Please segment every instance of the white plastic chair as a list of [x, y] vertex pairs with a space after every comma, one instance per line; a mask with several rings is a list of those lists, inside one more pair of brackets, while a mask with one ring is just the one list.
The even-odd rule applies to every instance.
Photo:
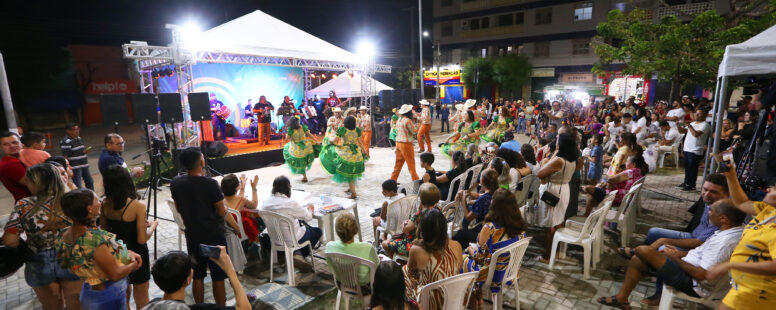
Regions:
[[313, 272], [315, 272], [314, 263], [314, 259], [312, 253], [313, 249], [311, 243], [307, 241], [300, 243], [294, 238], [288, 240], [286, 234], [290, 233], [292, 237], [295, 237], [296, 227], [299, 225], [296, 220], [275, 212], [267, 211], [259, 211], [259, 214], [266, 224], [271, 243], [270, 282], [274, 279], [273, 271], [274, 263], [277, 259], [277, 251], [282, 250], [285, 252], [285, 256], [288, 276], [288, 285], [295, 286], [294, 265], [293, 252], [304, 247], [309, 247], [311, 255], [310, 256]]
[[659, 167], [662, 168], [664, 167], [664, 162], [665, 158], [667, 155], [671, 155], [674, 161], [675, 167], [678, 168], [679, 166], [679, 152], [678, 147], [675, 143], [673, 146], [672, 144], [672, 150], [669, 152], [661, 152], [659, 156]]
[[[551, 255], [549, 264], [549, 268], [553, 269], [558, 249], [559, 243], [572, 244], [583, 246], [583, 267], [584, 279], [590, 279], [591, 256], [593, 256], [593, 251], [595, 234], [598, 227], [603, 225], [604, 218], [611, 206], [613, 199], [613, 195], [609, 195], [605, 201], [604, 205], [593, 212], [587, 217], [581, 230], [576, 230], [566, 227], [559, 229], [554, 235], [552, 245]], [[561, 252], [561, 257], [565, 256], [565, 245]], [[571, 220], [566, 220], [568, 225]]]
[[167, 199], [168, 206], [172, 212], [174, 220], [178, 227], [178, 250], [181, 251], [182, 249], [182, 236], [185, 235], [185, 225], [183, 221], [182, 217], [178, 211], [174, 202], [175, 201], [171, 199]]
[[[416, 195], [408, 195], [392, 202], [387, 206], [386, 211], [385, 227], [377, 227], [378, 236], [384, 233], [390, 235], [396, 234], [401, 232], [403, 221], [410, 218], [415, 202], [418, 200]], [[375, 236], [376, 243], [380, 239]]]
[[444, 214], [446, 214], [452, 209], [454, 217], [452, 221], [448, 223], [448, 237], [452, 238], [453, 233], [462, 229], [462, 222], [465, 216], [466, 209], [463, 203], [459, 200], [455, 200], [447, 203], [442, 209]]
[[448, 202], [453, 201], [457, 192], [465, 188], [464, 185], [467, 176], [464, 172], [453, 179], [449, 183], [449, 188], [447, 197], [442, 197], [443, 201]]
[[[487, 279], [482, 286], [482, 290], [483, 294], [490, 293], [494, 310], [502, 310], [503, 294], [507, 286], [507, 282], [511, 281], [514, 288], [514, 300], [516, 309], [520, 309], [518, 282], [518, 276], [524, 255], [530, 243], [531, 237], [527, 237], [502, 248], [493, 253], [489, 266]], [[491, 293], [490, 287], [492, 286], [494, 273], [497, 267], [498, 257], [506, 254], [510, 257], [501, 283], [501, 288], [498, 293]]]
[[409, 183], [404, 184], [398, 188], [397, 193], [402, 193], [406, 196], [415, 195], [417, 195], [419, 188], [422, 183], [422, 180], [417, 180]]
[[473, 166], [466, 170], [463, 174], [466, 175], [466, 179], [464, 183], [464, 189], [468, 189], [472, 186], [472, 182], [475, 182], [475, 178], [479, 177], [480, 171], [482, 168], [482, 164], [478, 164]]
[[729, 276], [717, 281], [709, 295], [703, 298], [691, 297], [664, 284], [662, 293], [658, 309], [661, 310], [670, 310], [673, 306], [674, 299], [678, 298], [686, 300], [691, 302], [690, 306], [693, 310], [697, 308], [697, 303], [699, 303], [710, 308], [715, 309], [718, 307], [724, 295], [730, 288]]
[[[635, 208], [636, 209], [638, 217], [642, 215], [642, 209], [640, 201], [640, 193], [644, 186], [641, 186], [638, 193], [635, 194], [639, 197], [635, 201], [634, 209]], [[645, 183], [646, 176], [643, 176], [643, 177], [636, 181], [632, 186], [633, 186]]]
[[635, 227], [635, 217], [633, 211], [633, 205], [635, 200], [639, 199], [638, 193], [643, 184], [639, 184], [631, 187], [623, 198], [619, 207], [615, 210], [610, 209], [606, 215], [606, 222], [611, 223], [616, 223], [621, 233], [621, 247], [627, 247]]
[[448, 310], [455, 310], [465, 308], [467, 302], [478, 274], [476, 271], [450, 277], [431, 283], [421, 287], [418, 297], [421, 309], [431, 309], [431, 301], [434, 297], [434, 291], [441, 291], [443, 301], [443, 305], [437, 305], [433, 309]]
[[[340, 253], [326, 253], [326, 259], [332, 272], [338, 292], [335, 305], [335, 309], [340, 309], [341, 300], [344, 296], [345, 304], [345, 309], [349, 309], [349, 303], [350, 299], [357, 299], [362, 300], [364, 305], [368, 305], [371, 298], [372, 288], [376, 269], [376, 265], [370, 260], [351, 255]], [[368, 284], [370, 288], [370, 294], [364, 295], [359, 282], [359, 274], [362, 266], [367, 267], [370, 280]]]
[[[597, 224], [592, 236], [594, 241], [593, 246], [593, 258], [592, 263], [594, 269], [600, 261], [600, 256], [603, 251], [603, 242], [604, 238], [603, 231], [603, 224], [606, 220], [602, 220], [599, 224]], [[566, 228], [578, 231], [582, 231], [584, 224], [587, 219], [586, 217], [578, 216], [569, 218], [566, 222]], [[611, 209], [611, 204], [617, 192], [612, 191], [599, 203], [596, 209], [600, 209], [608, 203], [609, 205], [609, 209]], [[564, 257], [565, 255], [560, 256]]]
[[241, 241], [247, 240], [248, 238], [246, 233], [245, 232], [241, 215], [239, 211], [226, 207], [228, 215], [231, 214], [235, 215], [236, 219], [237, 220], [235, 220], [239, 228], [239, 237]]
[[535, 178], [536, 178], [534, 174], [530, 174], [520, 178], [517, 183], [516, 188], [515, 195], [518, 206], [523, 206], [527, 199], [528, 194], [531, 189], [531, 185], [532, 185]]

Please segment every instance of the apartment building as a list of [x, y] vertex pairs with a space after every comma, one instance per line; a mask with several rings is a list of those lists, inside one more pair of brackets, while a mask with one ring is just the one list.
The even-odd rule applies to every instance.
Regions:
[[[433, 11], [433, 40], [441, 46], [440, 64], [445, 65], [463, 64], [468, 58], [498, 56], [513, 53], [528, 56], [534, 67], [531, 84], [523, 89], [524, 95], [554, 84], [604, 84], [612, 80], [604, 81], [589, 72], [597, 59], [589, 41], [596, 35], [596, 26], [607, 19], [608, 12], [615, 9], [627, 11], [637, 7], [647, 9], [655, 21], [667, 15], [677, 15], [679, 10], [690, 13], [697, 13], [714, 8], [722, 10], [726, 8], [727, 0], [700, 1], [696, 0], [665, 0], [671, 7], [665, 7], [657, 0], [618, 1], [614, 0], [561, 0], [547, 1], [525, 0], [434, 0]], [[630, 89], [629, 94], [638, 89], [647, 97], [649, 80], [640, 82], [632, 77], [629, 81], [619, 82], [620, 88]], [[609, 70], [616, 71], [622, 66], [612, 65]]]

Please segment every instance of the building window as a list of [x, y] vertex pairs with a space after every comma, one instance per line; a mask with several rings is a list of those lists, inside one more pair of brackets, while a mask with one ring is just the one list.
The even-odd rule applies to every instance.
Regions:
[[480, 25], [482, 29], [486, 29], [490, 28], [490, 18], [488, 17], [483, 17], [485, 18], [481, 18]]
[[550, 41], [545, 41], [543, 42], [535, 42], [534, 45], [534, 57], [548, 57], [550, 54]]
[[515, 13], [515, 19], [514, 24], [516, 25], [520, 25], [524, 24], [524, 12], [517, 12], [519, 13]]
[[546, 8], [536, 9], [536, 25], [540, 25], [551, 24], [552, 22], [552, 8], [550, 7]]
[[590, 53], [590, 43], [591, 39], [589, 38], [583, 38], [579, 39], [574, 39], [572, 42], [572, 54], [575, 55], [586, 55]]
[[486, 58], [487, 56], [487, 48], [482, 48], [481, 51], [481, 56], [482, 58]]
[[591, 20], [592, 18], [592, 12], [593, 8], [592, 6], [592, 2], [587, 2], [578, 4], [575, 5], [574, 14], [574, 21]]
[[441, 25], [441, 36], [445, 37], [454, 35], [453, 34], [453, 28], [452, 23], [448, 22]]
[[473, 2], [478, 1], [480, 0], [463, 0], [464, 3], [469, 2]]
[[470, 57], [479, 57], [480, 55], [480, 49], [478, 48], [471, 48], [470, 51]]
[[513, 50], [513, 46], [509, 45], [511, 46], [507, 46], [507, 54], [512, 54]]
[[444, 7], [452, 6], [453, 4], [453, 0], [441, 0], [441, 6]]
[[612, 5], [612, 9], [620, 10], [621, 12], [625, 12], [626, 10], [626, 3], [624, 2], [617, 2]]
[[498, 26], [502, 27], [511, 26], [513, 25], [514, 21], [514, 15], [512, 14], [504, 14], [498, 16]]
[[452, 50], [443, 50], [441, 51], [440, 62], [445, 63], [451, 63], [452, 61]]
[[470, 19], [468, 25], [469, 23], [469, 30], [476, 30], [480, 29], [480, 19]]

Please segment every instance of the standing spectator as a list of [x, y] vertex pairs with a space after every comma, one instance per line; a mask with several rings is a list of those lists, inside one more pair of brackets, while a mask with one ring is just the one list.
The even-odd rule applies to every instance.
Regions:
[[699, 166], [703, 156], [705, 143], [710, 132], [710, 125], [705, 122], [706, 114], [706, 110], [699, 110], [695, 112], [695, 121], [686, 126], [680, 126], [680, 132], [687, 130], [684, 142], [683, 150], [685, 161], [685, 178], [682, 184], [682, 191], [694, 191], [696, 188], [696, 182]]
[[[298, 244], [308, 240], [314, 249], [322, 236], [322, 230], [316, 227], [312, 227], [306, 224], [306, 221], [311, 221], [313, 217], [314, 207], [311, 203], [304, 208], [296, 201], [291, 199], [291, 185], [289, 179], [284, 176], [278, 176], [273, 180], [271, 196], [265, 200], [259, 211], [268, 211], [275, 212], [290, 218], [295, 219], [298, 223], [294, 232], [283, 231], [292, 234], [284, 237], [288, 240], [298, 240]], [[311, 270], [309, 264], [305, 262], [303, 258], [295, 258], [295, 266]], [[304, 257], [312, 254], [309, 247], [304, 247], [295, 252], [295, 256], [300, 255]], [[262, 247], [266, 244], [262, 242]]]
[[602, 176], [603, 166], [603, 155], [604, 153], [602, 145], [601, 147], [602, 136], [599, 134], [594, 134], [592, 137], [592, 145], [589, 156], [586, 157], [589, 162], [589, 166], [587, 174], [588, 184], [594, 185], [598, 183]]
[[[72, 224], [65, 216], [59, 203], [60, 199], [66, 190], [57, 170], [50, 164], [43, 163], [29, 168], [25, 177], [29, 182], [33, 194], [26, 198], [22, 197], [16, 203], [4, 228], [3, 245], [14, 248], [18, 247], [21, 241], [20, 236], [23, 232], [26, 236], [26, 248], [31, 251], [32, 255], [26, 259], [24, 275], [26, 282], [34, 291], [44, 309], [62, 309], [64, 304], [69, 309], [79, 309], [78, 295], [81, 289], [81, 282], [78, 277], [58, 264], [57, 259], [56, 245], [59, 231], [66, 228]], [[4, 149], [6, 144], [4, 139]]]
[[544, 262], [548, 262], [552, 248], [552, 241], [556, 230], [562, 225], [565, 220], [565, 213], [569, 203], [570, 190], [569, 183], [576, 168], [579, 154], [576, 145], [575, 138], [569, 133], [563, 133], [558, 136], [557, 145], [557, 154], [550, 158], [544, 163], [536, 174], [542, 183], [539, 188], [539, 197], [542, 197], [547, 191], [559, 199], [554, 206], [548, 204], [541, 199], [536, 212], [538, 216], [537, 221], [539, 226], [546, 227], [545, 252], [540, 259]]
[[20, 138], [24, 148], [19, 152], [19, 158], [26, 167], [30, 167], [34, 165], [42, 163], [51, 156], [48, 152], [44, 151], [46, 144], [46, 140], [43, 134], [36, 132], [27, 132]]
[[450, 111], [447, 104], [443, 104], [441, 109], [437, 115], [438, 119], [441, 115], [440, 128], [440, 133], [445, 132], [445, 128], [447, 128], [447, 132], [451, 131], [450, 130], [449, 117]]
[[224, 197], [219, 187], [218, 182], [204, 175], [205, 160], [199, 149], [191, 147], [182, 151], [178, 158], [182, 166], [187, 170], [187, 174], [178, 176], [173, 179], [170, 186], [170, 191], [177, 210], [182, 216], [186, 228], [185, 232], [188, 254], [196, 260], [193, 276], [194, 280], [192, 289], [194, 297], [196, 303], [202, 303], [204, 299], [204, 278], [209, 268], [212, 282], [213, 293], [216, 304], [223, 306], [226, 302], [224, 281], [226, 274], [216, 263], [210, 260], [200, 252], [200, 244], [220, 246], [226, 246], [224, 219], [226, 212], [224, 204]]
[[57, 255], [59, 263], [70, 270], [84, 280], [80, 295], [80, 303], [82, 308], [87, 310], [110, 309], [128, 309], [127, 294], [127, 276], [141, 267], [143, 263], [141, 256], [127, 249], [122, 241], [116, 239], [116, 235], [98, 228], [93, 228], [93, 224], [100, 215], [101, 204], [97, 196], [89, 189], [77, 189], [62, 196], [61, 203], [64, 214], [72, 221], [73, 225], [61, 234], [57, 242]]
[[371, 310], [417, 310], [419, 308], [416, 302], [407, 298], [406, 288], [404, 274], [400, 265], [393, 261], [382, 261], [377, 267], [374, 278], [373, 292], [368, 309]]
[[127, 169], [132, 177], [141, 177], [144, 173], [144, 167], [134, 167], [129, 169], [127, 165], [121, 156], [124, 150], [125, 141], [120, 135], [113, 133], [108, 133], [104, 139], [104, 147], [98, 161], [98, 167], [100, 174], [104, 176], [106, 171], [110, 166], [117, 165]]
[[3, 132], [0, 136], [0, 145], [5, 155], [0, 162], [0, 181], [12, 195], [15, 201], [32, 195], [26, 185], [26, 181], [24, 178], [27, 168], [19, 159], [22, 145], [17, 134], [12, 132]]
[[[371, 261], [376, 265], [379, 264], [379, 259], [375, 250], [371, 243], [363, 242], [355, 242], [354, 237], [359, 231], [359, 224], [353, 214], [344, 212], [336, 217], [335, 231], [340, 240], [332, 241], [326, 244], [325, 252], [327, 255], [331, 253], [338, 253], [351, 255]], [[360, 286], [369, 288], [370, 280], [370, 275], [367, 267], [361, 266], [358, 272], [358, 281]], [[334, 273], [331, 263], [327, 260], [330, 270]]]
[[158, 220], [146, 221], [146, 205], [141, 201], [129, 172], [124, 167], [117, 165], [112, 165], [103, 172], [103, 184], [106, 196], [102, 203], [100, 222], [101, 227], [111, 233], [115, 234], [119, 240], [123, 240], [128, 249], [138, 254], [142, 259], [142, 264], [138, 269], [129, 274], [129, 284], [133, 285], [128, 290], [128, 298], [134, 291], [134, 298], [137, 308], [141, 308], [147, 304], [149, 300], [150, 261], [148, 247], [146, 243], [154, 232], [158, 224]]
[[74, 174], [73, 181], [80, 189], [82, 186], [82, 182], [85, 183], [85, 187], [93, 190], [94, 189], [92, 176], [89, 170], [87, 155], [91, 148], [85, 146], [81, 137], [80, 136], [80, 126], [75, 123], [69, 123], [65, 129], [66, 134], [60, 141], [61, 154], [68, 159], [73, 168]]
[[670, 127], [675, 129], [677, 128], [676, 123], [679, 122], [684, 122], [685, 113], [679, 101], [674, 100], [672, 105], [672, 109], [667, 112], [664, 119], [669, 123]]

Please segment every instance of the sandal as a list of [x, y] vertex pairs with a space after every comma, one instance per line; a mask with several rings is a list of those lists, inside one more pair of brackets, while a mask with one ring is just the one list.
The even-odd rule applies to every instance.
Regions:
[[[612, 307], [626, 310], [630, 310], [631, 308], [629, 304], [623, 304], [619, 302], [616, 298], [616, 296], [613, 296], [609, 297], [599, 297], [597, 300], [598, 303], [608, 306]], [[609, 301], [606, 300], [609, 299]]]
[[626, 259], [631, 259], [635, 254], [635, 250], [634, 248], [630, 248], [627, 247], [623, 248], [618, 248], [616, 251], [620, 256]]
[[656, 294], [649, 297], [642, 299], [640, 302], [641, 305], [647, 307], [655, 307], [659, 306], [661, 297], [661, 295], [656, 295]]

